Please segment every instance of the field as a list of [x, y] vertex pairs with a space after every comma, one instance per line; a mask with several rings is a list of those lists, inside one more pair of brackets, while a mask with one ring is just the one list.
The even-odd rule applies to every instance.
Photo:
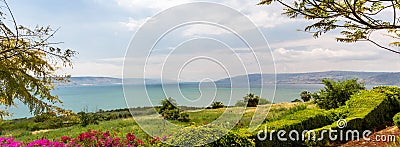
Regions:
[[[58, 141], [66, 136], [85, 141], [85, 139], [81, 139], [83, 133], [87, 134], [93, 130], [108, 134], [109, 131], [118, 142], [122, 138], [127, 138], [129, 141], [129, 135], [134, 134], [134, 139], [144, 140], [147, 143], [141, 144], [147, 146], [166, 146], [164, 143], [151, 141], [155, 138], [177, 145], [189, 146], [198, 145], [203, 145], [212, 141], [222, 133], [224, 135], [218, 140], [206, 146], [224, 146], [228, 145], [247, 146], [274, 146], [278, 145], [285, 146], [315, 146], [336, 145], [357, 144], [357, 142], [349, 140], [329, 140], [329, 138], [322, 138], [322, 140], [288, 140], [284, 141], [280, 140], [278, 136], [269, 136], [270, 140], [264, 140], [259, 138], [259, 132], [263, 132], [267, 134], [273, 134], [271, 130], [294, 131], [301, 131], [306, 130], [313, 131], [318, 136], [329, 130], [356, 131], [370, 130], [374, 132], [384, 129], [388, 126], [393, 126], [393, 122], [398, 123], [400, 120], [393, 116], [400, 111], [400, 88], [387, 86], [389, 87], [377, 87], [371, 90], [364, 90], [354, 95], [348, 100], [344, 106], [332, 109], [322, 109], [312, 102], [298, 102], [258, 105], [258, 107], [226, 107], [215, 109], [210, 108], [204, 109], [199, 108], [181, 107], [189, 117], [189, 121], [169, 120], [172, 123], [182, 128], [173, 128], [155, 122], [163, 118], [159, 115], [150, 113], [153, 108], [135, 108], [130, 111], [136, 116], [133, 119], [128, 109], [123, 109], [108, 111], [99, 111], [95, 113], [80, 113], [69, 116], [59, 116], [49, 113], [31, 118], [12, 120], [5, 120], [1, 121], [1, 135], [4, 137], [11, 137], [16, 140], [27, 142], [43, 139]], [[231, 130], [224, 128], [230, 120], [239, 115], [242, 115], [239, 122], [234, 124]], [[260, 120], [260, 126], [250, 129], [252, 120]], [[147, 124], [146, 128], [146, 132], [142, 130], [143, 126], [139, 126], [139, 122]], [[339, 126], [338, 120], [345, 121], [346, 125], [343, 127]], [[225, 115], [223, 121], [215, 123], [221, 115]], [[398, 140], [393, 142], [386, 142], [386, 144], [393, 145], [398, 144]], [[287, 133], [280, 137], [290, 138]], [[175, 134], [169, 134], [169, 131], [178, 132]], [[336, 134], [342, 138], [344, 134]], [[149, 136], [148, 133], [159, 135]], [[224, 114], [229, 111], [229, 116]], [[186, 135], [190, 133], [195, 136]], [[155, 109], [160, 110], [161, 106]], [[267, 126], [269, 130], [264, 130]], [[311, 134], [301, 134], [306, 136]], [[397, 130], [396, 126], [393, 130]]]

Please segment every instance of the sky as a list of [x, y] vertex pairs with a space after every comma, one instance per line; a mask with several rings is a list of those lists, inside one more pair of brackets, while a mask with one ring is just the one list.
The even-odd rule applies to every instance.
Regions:
[[[254, 59], [239, 52], [247, 52], [246, 46], [233, 38], [230, 32], [214, 26], [200, 25], [191, 25], [179, 28], [157, 44], [148, 63], [146, 78], [158, 78], [162, 76], [169, 78], [179, 78], [185, 81], [195, 81], [207, 79], [217, 79], [226, 77], [227, 70], [232, 75], [260, 72], [260, 65], [264, 74], [273, 72], [282, 73], [308, 72], [337, 70], [356, 71], [377, 71], [396, 72], [400, 71], [400, 57], [396, 54], [386, 51], [366, 42], [348, 44], [335, 42], [335, 37], [341, 36], [338, 31], [330, 32], [315, 40], [310, 33], [301, 31], [310, 21], [299, 19], [290, 19], [282, 14], [282, 7], [276, 4], [265, 6], [255, 5], [260, 1], [226, 0], [209, 1], [204, 0], [201, 2], [210, 2], [221, 4], [239, 12], [252, 21], [268, 42], [266, 46], [256, 46], [263, 49], [264, 53], [259, 53], [260, 57], [266, 54], [265, 60], [260, 58], [260, 64], [255, 64]], [[18, 23], [30, 27], [49, 25], [53, 28], [60, 28], [53, 40], [65, 42], [60, 47], [73, 49], [80, 53], [73, 60], [74, 67], [63, 69], [58, 73], [65, 73], [74, 76], [91, 76], [130, 77], [143, 78], [143, 74], [134, 74], [127, 76], [123, 76], [124, 62], [125, 56], [132, 40], [142, 26], [149, 20], [156, 20], [153, 16], [160, 16], [163, 12], [181, 4], [185, 4], [197, 1], [191, 0], [75, 0], [34, 0], [20, 0], [16, 1], [8, 1]], [[211, 17], [213, 12], [217, 19], [235, 23], [237, 17], [225, 16], [217, 11], [212, 11], [207, 8], [203, 8], [205, 14], [191, 12], [179, 14], [179, 17], [168, 16], [169, 23], [180, 21], [180, 17]], [[133, 56], [129, 68], [135, 68], [137, 73], [143, 72], [141, 65], [146, 56]], [[388, 42], [379, 31], [376, 35], [376, 40], [383, 43]], [[148, 34], [142, 35], [140, 39], [145, 42], [155, 32], [149, 32]], [[203, 56], [211, 57], [187, 62], [193, 57], [203, 57]], [[197, 36], [197, 40], [189, 40], [192, 36]], [[170, 71], [161, 74], [162, 68]], [[182, 68], [185, 63], [189, 65]], [[178, 76], [178, 71], [183, 72]], [[226, 50], [220, 48], [231, 48]], [[162, 28], [162, 24], [157, 24]], [[215, 54], [215, 58], [210, 58]], [[237, 58], [242, 60], [232, 60]]]

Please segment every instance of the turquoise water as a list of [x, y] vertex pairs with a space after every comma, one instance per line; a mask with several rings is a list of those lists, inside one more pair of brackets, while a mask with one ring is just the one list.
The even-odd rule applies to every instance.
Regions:
[[[221, 101], [226, 105], [234, 105], [236, 101], [242, 99], [247, 93], [252, 92], [262, 96], [272, 102], [274, 87], [254, 88], [249, 89], [245, 88], [215, 88], [209, 85], [202, 85], [199, 89], [198, 85], [185, 85], [180, 87], [180, 92], [178, 85], [167, 85], [162, 87], [159, 85], [146, 86], [146, 91], [143, 87], [136, 85], [129, 85], [124, 87], [128, 101], [130, 107], [138, 107], [149, 106], [149, 102], [153, 105], [158, 105], [160, 100], [166, 97], [173, 97], [179, 105], [203, 107], [207, 106], [214, 101]], [[113, 85], [111, 86], [84, 86], [62, 87], [58, 87], [52, 92], [55, 94], [63, 101], [63, 108], [78, 112], [86, 109], [89, 111], [96, 111], [100, 109], [107, 110], [122, 108], [127, 108], [127, 103], [124, 97], [123, 86], [121, 85]], [[307, 90], [313, 92], [323, 87], [323, 85], [317, 84], [279, 84], [276, 88], [274, 103], [285, 102], [289, 102], [297, 98], [300, 98], [299, 93], [304, 90]], [[25, 105], [19, 103], [18, 108], [10, 108], [9, 110], [14, 116], [6, 119], [28, 117], [32, 116]]]

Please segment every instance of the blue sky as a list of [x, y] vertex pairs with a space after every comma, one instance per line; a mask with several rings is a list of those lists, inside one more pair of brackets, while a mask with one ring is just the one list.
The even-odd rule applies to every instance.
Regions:
[[[8, 1], [19, 24], [31, 27], [39, 25], [61, 28], [53, 40], [63, 41], [62, 47], [74, 49], [80, 53], [74, 59], [74, 69], [64, 69], [59, 73], [67, 73], [73, 76], [103, 76], [122, 77], [123, 61], [125, 53], [130, 41], [139, 27], [147, 20], [162, 10], [184, 3], [193, 2], [192, 0], [166, 1], [160, 0], [58, 0], [20, 0], [16, 1]], [[300, 19], [292, 20], [280, 14], [283, 8], [278, 5], [266, 6], [256, 6], [258, 1], [226, 0], [211, 1], [222, 4], [239, 11], [252, 20], [259, 28], [266, 38], [275, 58], [276, 72], [303, 72], [337, 70], [370, 71], [399, 71], [400, 67], [399, 56], [395, 54], [385, 51], [367, 43], [344, 44], [335, 42], [334, 37], [339, 36], [336, 32], [326, 34], [316, 40], [308, 33], [298, 31], [310, 22]], [[185, 35], [199, 35], [198, 31], [222, 39], [230, 39], [224, 34], [219, 34], [213, 29], [191, 27], [185, 34], [176, 34], [175, 38], [181, 38]], [[202, 68], [192, 68], [192, 73], [187, 76], [185, 80], [196, 80], [195, 75], [205, 74]], [[382, 33], [377, 32], [376, 40], [384, 42]], [[222, 78], [224, 74], [209, 75], [213, 78]], [[157, 79], [157, 73], [149, 76]], [[161, 44], [160, 49], [169, 49]], [[199, 44], [198, 48], [206, 48]], [[187, 55], [195, 52], [187, 51]], [[180, 18], [171, 18], [172, 21]]]

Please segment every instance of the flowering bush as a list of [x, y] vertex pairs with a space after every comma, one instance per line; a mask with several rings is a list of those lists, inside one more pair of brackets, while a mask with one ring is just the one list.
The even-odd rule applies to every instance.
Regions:
[[[94, 130], [90, 130], [81, 134], [74, 138], [67, 136], [63, 136], [52, 141], [45, 139], [41, 139], [26, 143], [20, 141], [16, 141], [11, 137], [0, 137], [0, 146], [3, 147], [7, 146], [8, 147], [84, 147], [88, 146], [97, 147], [125, 147], [140, 146], [144, 146], [145, 142], [137, 138], [134, 134], [130, 133], [126, 134], [125, 138], [116, 137], [116, 133], [112, 134], [108, 131], [104, 132]], [[147, 142], [149, 145], [156, 144], [161, 144], [161, 140], [165, 140], [168, 136], [165, 136], [161, 139], [157, 137], [154, 137]]]

